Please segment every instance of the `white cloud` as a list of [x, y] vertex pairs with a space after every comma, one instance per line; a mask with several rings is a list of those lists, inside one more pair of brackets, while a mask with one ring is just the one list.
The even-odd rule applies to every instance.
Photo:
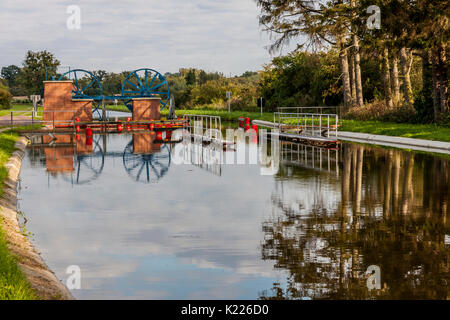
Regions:
[[[270, 44], [269, 36], [262, 32], [257, 19], [259, 9], [253, 0], [166, 0], [138, 0], [116, 1], [97, 0], [93, 1], [81, 0], [64, 1], [52, 0], [30, 1], [4, 0], [0, 3], [0, 30], [3, 30], [0, 45], [2, 52], [1, 66], [21, 63], [27, 50], [51, 50], [64, 66], [91, 69], [104, 69], [110, 71], [128, 70], [140, 67], [153, 67], [163, 72], [175, 72], [181, 67], [197, 67], [212, 71], [220, 71], [226, 73], [239, 74], [247, 70], [257, 70], [272, 59], [265, 47]], [[66, 19], [70, 16], [66, 12], [67, 5], [78, 5], [81, 9], [81, 30], [69, 30], [66, 26]]]

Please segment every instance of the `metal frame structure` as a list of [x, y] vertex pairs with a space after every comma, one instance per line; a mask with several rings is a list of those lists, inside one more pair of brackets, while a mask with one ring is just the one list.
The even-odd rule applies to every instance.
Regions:
[[[66, 72], [59, 77], [57, 81], [68, 80], [73, 80], [72, 99], [93, 99], [93, 112], [97, 112], [102, 119], [102, 117], [99, 111], [100, 106], [102, 106], [106, 100], [123, 100], [128, 109], [132, 112], [132, 99], [137, 98], [148, 98], [158, 96], [161, 98], [161, 110], [163, 110], [169, 102], [170, 98], [170, 88], [167, 79], [160, 73], [154, 69], [146, 68], [142, 68], [130, 72], [122, 84], [122, 95], [116, 96], [104, 96], [101, 83], [97, 77], [91, 72], [81, 69], [73, 69]], [[81, 82], [86, 82], [86, 85]], [[88, 90], [92, 93], [87, 92]]]
[[187, 130], [183, 131], [195, 139], [199, 139], [203, 141], [211, 142], [222, 143], [223, 139], [222, 137], [221, 116], [198, 115], [192, 114], [187, 114], [183, 116], [183, 122], [187, 123], [186, 129]]
[[337, 137], [338, 123], [338, 114], [299, 113], [292, 113], [276, 112], [274, 115], [274, 122], [282, 132], [288, 132], [314, 137], [323, 137], [330, 138], [330, 131], [334, 131], [334, 136]]
[[132, 110], [131, 99], [135, 98], [150, 97], [157, 95], [161, 96], [161, 101], [162, 109], [164, 109], [170, 99], [170, 90], [168, 82], [164, 76], [154, 69], [142, 68], [131, 72], [124, 81], [122, 85], [122, 96], [118, 99], [130, 99], [125, 102], [125, 104], [131, 112]]

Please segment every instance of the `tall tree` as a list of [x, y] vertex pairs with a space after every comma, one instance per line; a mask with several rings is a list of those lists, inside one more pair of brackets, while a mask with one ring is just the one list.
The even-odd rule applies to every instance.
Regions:
[[362, 83], [361, 68], [360, 48], [358, 34], [358, 23], [356, 23], [357, 15], [357, 9], [358, 11], [356, 0], [351, 0], [352, 18], [352, 24], [351, 28], [352, 34], [353, 55], [354, 59], [355, 77], [356, 100], [355, 101], [357, 106], [362, 107], [364, 103]]
[[398, 104], [400, 100], [400, 88], [399, 81], [398, 62], [398, 58], [396, 53], [393, 49], [392, 56], [392, 66], [391, 81], [394, 99], [395, 103]]
[[43, 82], [45, 79], [49, 79], [57, 74], [57, 69], [60, 64], [60, 62], [55, 58], [53, 54], [45, 50], [38, 52], [28, 51], [26, 55], [25, 59], [23, 63], [23, 76], [25, 88], [26, 88], [29, 95], [34, 94], [41, 94], [43, 89]]
[[299, 44], [300, 47], [307, 45], [313, 48], [319, 48], [333, 46], [338, 46], [342, 75], [342, 79], [344, 98], [344, 107], [349, 109], [353, 104], [351, 93], [351, 88], [348, 58], [348, 40], [351, 23], [350, 5], [348, 1], [338, 0], [325, 2], [321, 1], [301, 0], [281, 0], [277, 1], [267, 0], [255, 0], [257, 4], [261, 9], [259, 20], [265, 31], [271, 32], [277, 36], [270, 48], [273, 51], [278, 49], [293, 39], [302, 39], [303, 43]]
[[385, 95], [386, 105], [389, 109], [393, 107], [393, 102], [391, 86], [391, 77], [390, 70], [389, 55], [389, 51], [387, 47], [385, 47], [383, 53], [383, 61], [382, 66], [383, 78], [385, 90]]

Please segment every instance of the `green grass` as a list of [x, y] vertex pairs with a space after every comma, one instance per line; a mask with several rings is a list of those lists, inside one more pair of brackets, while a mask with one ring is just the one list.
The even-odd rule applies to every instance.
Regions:
[[0, 300], [34, 300], [37, 298], [35, 295], [33, 290], [18, 266], [15, 258], [8, 250], [4, 236], [4, 233], [1, 227], [3, 222], [0, 220]]
[[[0, 217], [0, 300], [25, 300], [36, 299], [36, 297], [28, 282], [16, 263], [15, 257], [8, 250], [3, 229], [2, 228], [3, 221]], [[4, 165], [9, 159], [14, 149], [14, 144], [18, 136], [15, 132], [5, 132], [0, 134], [0, 195], [3, 194], [3, 184], [8, 175], [8, 171]]]
[[342, 123], [341, 131], [357, 132], [375, 134], [393, 136], [413, 138], [430, 140], [450, 142], [450, 128], [448, 127], [429, 124], [407, 124], [372, 121], [343, 120]]
[[106, 107], [108, 110], [117, 111], [126, 112], [130, 112], [128, 108], [124, 105], [122, 105], [118, 104], [117, 106], [113, 105], [106, 105]]
[[[31, 116], [32, 109], [32, 105], [28, 104], [23, 104], [19, 105], [13, 105], [13, 107], [9, 109], [4, 109], [0, 110], [0, 116], [6, 116], [11, 114], [11, 111], [13, 111], [13, 116], [17, 116], [22, 115]], [[38, 107], [38, 116], [42, 116], [42, 107]]]

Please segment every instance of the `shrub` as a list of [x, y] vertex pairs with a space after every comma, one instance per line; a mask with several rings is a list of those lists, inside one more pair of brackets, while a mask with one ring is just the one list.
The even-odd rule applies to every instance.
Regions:
[[355, 107], [348, 111], [344, 116], [344, 118], [349, 119], [365, 121], [371, 120], [378, 121], [385, 121], [392, 122], [403, 123], [407, 122], [412, 123], [416, 122], [417, 118], [417, 114], [416, 110], [412, 107], [406, 105], [402, 105], [391, 108], [387, 107], [384, 101], [379, 100], [371, 103], [367, 104], [362, 107]]
[[12, 106], [11, 105], [12, 96], [7, 87], [3, 86], [0, 86], [0, 109], [8, 109]]

